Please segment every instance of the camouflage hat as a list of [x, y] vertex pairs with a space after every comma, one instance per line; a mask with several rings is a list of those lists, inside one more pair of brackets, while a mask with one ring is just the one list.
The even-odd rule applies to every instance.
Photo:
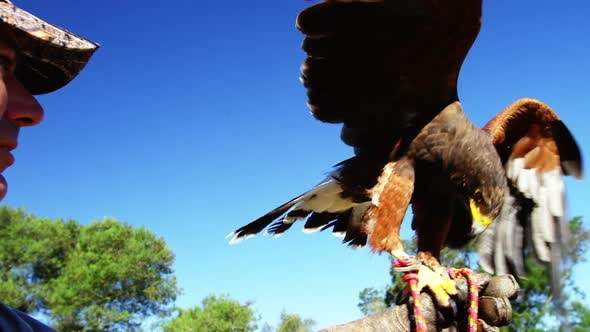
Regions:
[[54, 25], [48, 23], [4, 0], [0, 0], [0, 20], [13, 29], [19, 56], [15, 70], [15, 74], [21, 83], [34, 95], [52, 92], [66, 85], [80, 72], [99, 45]]

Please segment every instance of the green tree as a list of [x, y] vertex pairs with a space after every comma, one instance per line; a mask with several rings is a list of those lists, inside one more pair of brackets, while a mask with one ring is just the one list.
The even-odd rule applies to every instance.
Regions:
[[[520, 279], [521, 293], [517, 301], [513, 301], [513, 324], [504, 331], [528, 331], [532, 332], [557, 331], [590, 331], [590, 312], [582, 302], [586, 295], [575, 283], [572, 272], [575, 266], [582, 262], [586, 261], [586, 255], [590, 241], [590, 232], [584, 228], [581, 217], [577, 217], [569, 222], [570, 235], [564, 252], [563, 269], [563, 276], [564, 290], [559, 301], [553, 301], [550, 286], [550, 272], [546, 267], [536, 264], [534, 260], [528, 259], [525, 264], [528, 276]], [[548, 321], [549, 316], [551, 321], [558, 322], [557, 326], [551, 326]]]
[[280, 317], [280, 322], [276, 332], [311, 332], [312, 328], [316, 323], [313, 319], [303, 319], [300, 315], [296, 314], [288, 314], [283, 310]]
[[[518, 279], [521, 290], [519, 297], [512, 302], [513, 310], [513, 323], [508, 327], [503, 328], [503, 331], [525, 331], [530, 332], [553, 331], [588, 331], [590, 327], [590, 312], [581, 301], [585, 298], [584, 292], [576, 286], [571, 272], [578, 263], [585, 261], [590, 241], [590, 233], [584, 227], [580, 217], [572, 219], [569, 223], [570, 236], [564, 252], [564, 269], [563, 280], [565, 285], [560, 301], [552, 301], [548, 267], [538, 264], [532, 259], [528, 259], [526, 263], [527, 277]], [[372, 288], [365, 288], [359, 295], [359, 309], [366, 315], [376, 314], [384, 310], [380, 303], [386, 308], [394, 305], [398, 296], [406, 285], [400, 274], [396, 273], [391, 268], [392, 283], [383, 292]], [[465, 266], [478, 270], [477, 262], [476, 243], [472, 242], [460, 250], [444, 249], [441, 254], [441, 261], [443, 266]], [[415, 251], [416, 247], [415, 241], [403, 241], [409, 253]], [[560, 322], [552, 326], [548, 322]]]
[[359, 295], [359, 302], [357, 305], [358, 307], [365, 316], [367, 316], [384, 312], [388, 307], [382, 294], [382, 292], [374, 288], [364, 288]]
[[0, 210], [0, 289], [0, 297], [9, 305], [29, 313], [42, 313], [50, 317], [56, 328], [61, 331], [92, 331], [137, 330], [145, 317], [153, 315], [168, 315], [172, 309], [171, 305], [179, 292], [172, 271], [173, 254], [166, 246], [165, 242], [143, 228], [135, 229], [131, 226], [112, 219], [97, 221], [85, 226], [71, 220], [65, 221], [39, 218], [22, 210], [3, 206]]
[[257, 327], [256, 323], [257, 319], [254, 311], [251, 307], [251, 303], [242, 304], [235, 300], [230, 299], [227, 295], [217, 296], [211, 295], [202, 300], [201, 306], [184, 310], [180, 308], [178, 316], [163, 326], [164, 332], [174, 332], [178, 331], [189, 332], [245, 332], [254, 331]]
[[76, 222], [38, 218], [31, 214], [27, 214], [21, 209], [14, 209], [4, 206], [0, 210], [0, 297], [10, 305], [22, 311], [31, 313], [45, 310], [41, 294], [42, 287], [47, 281], [57, 277], [64, 266], [66, 256], [74, 247], [79, 233], [80, 227]]

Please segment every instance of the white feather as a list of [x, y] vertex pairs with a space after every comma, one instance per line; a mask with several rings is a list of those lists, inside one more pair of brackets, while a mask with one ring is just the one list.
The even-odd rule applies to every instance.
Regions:
[[495, 269], [493, 260], [494, 256], [494, 240], [495, 234], [494, 230], [500, 220], [496, 220], [485, 229], [481, 234], [478, 239], [479, 264], [484, 271], [488, 273], [494, 273]]
[[[543, 262], [551, 262], [555, 257], [555, 250], [559, 244], [567, 235], [565, 219], [565, 188], [560, 167], [542, 173], [537, 168], [525, 169], [525, 158], [510, 158], [505, 166], [507, 176], [518, 190], [526, 197], [533, 200], [534, 205], [526, 227], [530, 233], [533, 248], [538, 259]], [[511, 201], [512, 197], [506, 196], [502, 212], [490, 229], [492, 233], [479, 250], [484, 262], [483, 266], [488, 270], [492, 264], [496, 274], [515, 272], [519, 274], [524, 274], [524, 265], [522, 258], [524, 228], [520, 224], [517, 213], [524, 207]], [[532, 159], [541, 149], [537, 147], [526, 155]], [[507, 262], [512, 264], [516, 271], [509, 271]], [[507, 211], [507, 206], [513, 206], [512, 211]]]
[[549, 189], [543, 187], [540, 191], [540, 199], [541, 197], [540, 203], [537, 208], [541, 212], [543, 220], [543, 237], [546, 242], [553, 243], [555, 242], [555, 233], [556, 231], [554, 223], [554, 219], [552, 214], [549, 208], [549, 199], [550, 201]]
[[[516, 271], [517, 276], [522, 276], [526, 275], [524, 267], [523, 255], [522, 250], [524, 245], [523, 241], [524, 237], [524, 227], [517, 223], [514, 230], [513, 243], [513, 252], [511, 256], [511, 260]], [[516, 221], [516, 214], [514, 217]]]
[[534, 169], [522, 169], [518, 175], [517, 186], [520, 191], [528, 198], [532, 198], [532, 190], [535, 185], [533, 184], [536, 180], [536, 173]]
[[516, 181], [519, 175], [521, 170], [524, 169], [524, 158], [518, 158], [514, 159], [509, 159], [507, 169], [507, 177], [512, 180]]
[[233, 245], [241, 242], [241, 241], [249, 239], [255, 236], [255, 234], [251, 234], [244, 236], [239, 237], [237, 236], [235, 231], [227, 235], [226, 238], [233, 236], [233, 237], [229, 242], [230, 245]]
[[505, 256], [503, 248], [503, 244], [501, 240], [503, 236], [503, 232], [504, 228], [505, 220], [499, 220], [496, 226], [497, 230], [495, 245], [495, 250], [496, 256], [495, 254], [494, 261], [495, 273], [499, 275], [508, 274], [508, 268], [505, 260]]
[[233, 238], [229, 241], [230, 246], [231, 245], [233, 245], [238, 243], [242, 241], [246, 237], [237, 237], [237, 236]]
[[[547, 227], [553, 227], [548, 225], [551, 224], [551, 219], [548, 214], [546, 209], [534, 208], [531, 215], [532, 229], [532, 238], [534, 247], [538, 257], [540, 261], [546, 262], [550, 262], [550, 252], [546, 242], [545, 241], [545, 234], [547, 231]], [[542, 189], [540, 192], [540, 197], [543, 198], [544, 196], [544, 192]]]
[[564, 217], [565, 211], [564, 200], [565, 192], [565, 188], [562, 177], [561, 171], [558, 167], [557, 169], [547, 172], [542, 175], [544, 184], [547, 189], [548, 201], [546, 202], [552, 215], [558, 217]]
[[311, 234], [316, 232], [320, 230], [323, 226], [319, 226], [321, 227], [309, 228], [304, 228], [303, 227], [302, 232], [306, 234]]
[[540, 189], [542, 185], [542, 176], [538, 173], [536, 169], [530, 169], [533, 173], [532, 177], [529, 183], [529, 192], [530, 198], [531, 198], [536, 201], [538, 200], [539, 192]]

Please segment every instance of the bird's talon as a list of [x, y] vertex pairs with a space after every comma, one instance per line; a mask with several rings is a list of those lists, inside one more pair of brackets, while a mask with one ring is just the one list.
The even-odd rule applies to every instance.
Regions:
[[419, 269], [417, 274], [418, 282], [418, 291], [421, 292], [424, 288], [428, 287], [432, 295], [440, 306], [448, 308], [450, 305], [450, 296], [457, 295], [458, 292], [455, 286], [455, 282], [445, 275], [438, 274], [432, 269], [422, 264]]

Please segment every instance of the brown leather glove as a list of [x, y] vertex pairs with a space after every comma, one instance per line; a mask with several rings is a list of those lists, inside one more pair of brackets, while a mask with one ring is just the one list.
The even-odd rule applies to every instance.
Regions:
[[[516, 297], [520, 288], [514, 277], [510, 275], [492, 277], [486, 274], [477, 274], [477, 279], [480, 286], [479, 299], [479, 326], [478, 331], [499, 331], [499, 327], [509, 325], [512, 319], [512, 310], [510, 300]], [[464, 279], [456, 284], [460, 292], [456, 303], [466, 309], [469, 304], [468, 290], [466, 280]], [[448, 331], [454, 331], [453, 329], [460, 331], [467, 331], [467, 309], [459, 310], [460, 313], [455, 317], [456, 321]]]
[[[509, 275], [491, 277], [486, 274], [477, 274], [477, 281], [480, 286], [479, 319], [479, 332], [499, 331], [499, 327], [508, 325], [511, 321], [512, 315], [510, 300], [516, 296], [519, 290], [519, 286], [513, 276]], [[467, 320], [468, 314], [466, 308], [469, 304], [468, 286], [465, 278], [458, 278], [457, 283], [459, 294], [455, 299], [456, 310], [451, 310], [447, 308], [438, 308], [430, 296], [426, 293], [421, 294], [422, 305], [429, 332], [442, 331], [450, 332], [455, 331], [467, 331]], [[412, 319], [413, 315], [413, 308], [411, 303], [407, 301], [382, 314], [378, 314], [345, 324], [330, 327], [321, 331], [329, 332], [365, 332], [387, 332], [412, 331], [415, 326]]]

